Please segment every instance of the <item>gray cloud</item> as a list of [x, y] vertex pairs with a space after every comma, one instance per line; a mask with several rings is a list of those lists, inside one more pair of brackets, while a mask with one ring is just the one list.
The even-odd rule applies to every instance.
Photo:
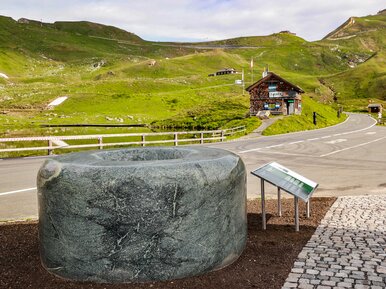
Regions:
[[116, 26], [139, 35], [147, 40], [209, 40], [229, 38], [240, 36], [265, 35], [284, 30], [289, 30], [308, 40], [316, 40], [321, 38], [341, 24], [351, 16], [362, 16], [375, 13], [379, 10], [384, 9], [384, 0], [370, 0], [366, 1], [350, 0], [325, 0], [321, 1], [303, 0], [295, 0], [289, 1], [283, 0], [269, 1], [247, 0], [208, 0], [204, 1], [184, 0], [145, 0], [141, 1], [125, 0], [68, 0], [64, 1], [50, 0], [1, 0], [0, 14], [18, 18], [23, 17], [50, 22], [68, 20], [72, 21], [85, 20]]

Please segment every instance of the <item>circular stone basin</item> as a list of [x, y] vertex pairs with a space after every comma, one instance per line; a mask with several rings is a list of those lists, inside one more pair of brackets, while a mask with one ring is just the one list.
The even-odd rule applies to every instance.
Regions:
[[38, 177], [39, 225], [39, 239], [42, 264], [49, 272], [64, 278], [73, 280], [116, 283], [167, 280], [192, 276], [223, 268], [237, 259], [245, 247], [247, 234], [246, 203], [246, 173], [244, 164], [238, 156], [225, 150], [197, 147], [156, 147], [87, 152], [64, 155], [46, 161], [39, 170]]

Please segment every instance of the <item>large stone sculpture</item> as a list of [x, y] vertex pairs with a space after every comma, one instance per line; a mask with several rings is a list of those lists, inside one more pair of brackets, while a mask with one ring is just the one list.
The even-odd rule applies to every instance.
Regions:
[[110, 283], [166, 280], [187, 277], [222, 268], [236, 260], [245, 247], [247, 233], [246, 214], [246, 174], [244, 164], [238, 156], [224, 150], [198, 147], [173, 147], [139, 148], [88, 152], [64, 155], [45, 161], [38, 174], [39, 226], [40, 249], [42, 264], [49, 272], [67, 279]]

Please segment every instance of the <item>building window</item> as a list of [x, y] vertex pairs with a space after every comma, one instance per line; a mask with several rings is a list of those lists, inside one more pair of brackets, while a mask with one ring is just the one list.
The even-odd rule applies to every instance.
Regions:
[[264, 103], [264, 110], [275, 110], [280, 109], [280, 105], [281, 107], [280, 103]]
[[269, 92], [275, 92], [277, 89], [277, 84], [275, 83], [268, 83], [268, 88]]

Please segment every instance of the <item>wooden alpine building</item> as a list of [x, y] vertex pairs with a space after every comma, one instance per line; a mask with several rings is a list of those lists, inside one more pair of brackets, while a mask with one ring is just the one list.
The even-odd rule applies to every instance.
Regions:
[[299, 87], [293, 84], [272, 72], [265, 71], [262, 76], [264, 77], [245, 89], [250, 93], [250, 114], [255, 115], [260, 111], [270, 111], [271, 114], [281, 114], [286, 115], [297, 114], [301, 114], [301, 93], [305, 92]]

